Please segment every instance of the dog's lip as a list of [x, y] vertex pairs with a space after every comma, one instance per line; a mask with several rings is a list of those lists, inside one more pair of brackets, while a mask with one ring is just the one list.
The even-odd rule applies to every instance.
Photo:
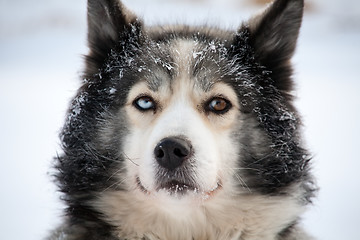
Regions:
[[[156, 190], [156, 192], [160, 191], [161, 190], [165, 190], [171, 194], [176, 194], [176, 195], [180, 194], [184, 194], [184, 195], [188, 192], [198, 193], [204, 196], [207, 198], [211, 197], [222, 188], [222, 185], [221, 180], [218, 180], [213, 188], [207, 191], [203, 191], [200, 189], [191, 185], [184, 183], [179, 182], [175, 180], [170, 181], [159, 186]], [[139, 177], [137, 175], [136, 179], [136, 183], [138, 188], [144, 193], [150, 195], [151, 193], [148, 189], [144, 187]]]
[[205, 195], [208, 197], [211, 197], [218, 191], [222, 189], [222, 184], [221, 180], [218, 180], [215, 186], [216, 187], [214, 187], [208, 191], [206, 193], [205, 191]]
[[136, 183], [138, 188], [143, 192], [147, 194], [150, 194], [150, 192], [143, 186], [139, 177], [137, 175], [136, 179]]

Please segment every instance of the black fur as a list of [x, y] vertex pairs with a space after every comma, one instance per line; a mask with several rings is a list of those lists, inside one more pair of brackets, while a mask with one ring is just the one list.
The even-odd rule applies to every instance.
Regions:
[[[250, 84], [247, 79], [240, 82], [238, 91], [244, 111], [249, 114], [254, 114], [258, 120], [259, 127], [266, 131], [271, 143], [271, 150], [259, 157], [256, 157], [256, 148], [253, 150], [251, 146], [247, 146], [248, 152], [248, 157], [244, 156], [245, 168], [251, 169], [241, 173], [247, 175], [247, 183], [249, 188], [256, 189], [265, 194], [276, 194], [282, 192], [283, 188], [288, 186], [297, 181], [302, 181], [308, 178], [307, 174], [309, 170], [309, 156], [306, 150], [301, 147], [299, 136], [300, 119], [290, 100], [289, 92], [283, 90], [291, 88], [292, 82], [289, 75], [282, 74], [285, 72], [290, 73], [292, 68], [288, 63], [293, 52], [282, 53], [277, 49], [279, 56], [287, 54], [288, 58], [280, 58], [285, 63], [279, 62], [283, 73], [277, 74], [278, 68], [271, 68], [271, 66], [266, 66], [263, 59], [258, 59], [256, 47], [261, 48], [259, 41], [255, 47], [252, 39], [256, 34], [256, 30], [251, 30], [244, 26], [235, 37], [238, 44], [233, 46], [231, 51], [237, 60], [239, 65], [246, 69], [247, 78], [251, 80]], [[280, 49], [283, 51], [288, 51], [288, 49]], [[286, 37], [282, 38], [285, 42]]]
[[[266, 133], [264, 141], [271, 146], [260, 154], [250, 132], [245, 129], [239, 130], [245, 134], [234, 137], [243, 143], [247, 150], [241, 158], [240, 175], [244, 177], [246, 186], [255, 194], [276, 195], [287, 194], [287, 188], [298, 182], [304, 191], [303, 204], [307, 204], [311, 199], [314, 189], [310, 173], [309, 155], [301, 144], [299, 130], [301, 123], [298, 114], [293, 106], [290, 91], [292, 87], [290, 59], [293, 55], [302, 17], [303, 7], [303, 0], [279, 0], [262, 16], [245, 24], [235, 33], [217, 29], [183, 27], [179, 30], [153, 29], [146, 32], [142, 23], [116, 0], [88, 0], [88, 42], [90, 51], [86, 58], [86, 66], [83, 84], [72, 103], [61, 136], [64, 152], [58, 157], [56, 165], [57, 173], [57, 182], [67, 206], [68, 227], [62, 232], [76, 237], [67, 239], [118, 239], [111, 235], [114, 227], [102, 220], [102, 215], [89, 206], [99, 192], [111, 188], [121, 191], [120, 187], [109, 177], [119, 170], [119, 165], [123, 160], [113, 149], [121, 145], [121, 139], [114, 137], [112, 143], [102, 144], [96, 135], [110, 114], [123, 106], [129, 89], [144, 76], [149, 73], [145, 71], [139, 72], [139, 67], [167, 73], [171, 81], [173, 70], [166, 67], [163, 62], [172, 62], [166, 49], [155, 48], [158, 43], [165, 43], [177, 38], [194, 39], [204, 45], [212, 43], [222, 46], [220, 54], [210, 54], [203, 60], [216, 62], [218, 68], [217, 77], [233, 86], [237, 92], [242, 111], [247, 117], [257, 119], [255, 126]], [[201, 65], [208, 66], [215, 63], [199, 62], [193, 70], [195, 76], [201, 75]], [[279, 235], [279, 239], [289, 239], [284, 237], [291, 232], [294, 224], [290, 224]], [[113, 136], [120, 136], [126, 133], [127, 128], [117, 128]], [[164, 61], [156, 63], [145, 60], [155, 56]], [[149, 48], [153, 52], [149, 56]], [[157, 87], [154, 80], [153, 88]]]

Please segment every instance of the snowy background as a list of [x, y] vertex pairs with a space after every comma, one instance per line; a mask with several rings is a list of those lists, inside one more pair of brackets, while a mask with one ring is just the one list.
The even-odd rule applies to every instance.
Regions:
[[[48, 173], [53, 158], [59, 150], [58, 132], [62, 125], [68, 102], [74, 94], [79, 83], [79, 72], [82, 68], [82, 55], [86, 53], [86, 0], [0, 0], [0, 207], [0, 240], [38, 240], [44, 238], [48, 231], [59, 223], [62, 207]], [[304, 217], [304, 225], [316, 238], [324, 240], [360, 240], [360, 161], [359, 157], [360, 139], [360, 0], [315, 0], [308, 3], [297, 51], [294, 60], [296, 70], [298, 105], [305, 121], [305, 136], [309, 147], [314, 155], [314, 170], [321, 188], [318, 198]], [[151, 24], [184, 22], [191, 24], [209, 23], [231, 28], [235, 28], [263, 6], [253, 4], [254, 0], [151, 0], [126, 0], [125, 4]]]

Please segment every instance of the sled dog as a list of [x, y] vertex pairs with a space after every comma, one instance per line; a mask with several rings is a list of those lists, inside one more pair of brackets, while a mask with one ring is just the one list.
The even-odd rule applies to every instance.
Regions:
[[66, 206], [63, 224], [50, 235], [49, 240], [258, 240], [305, 240], [312, 239], [300, 228], [300, 217], [313, 197], [315, 188], [310, 170], [310, 156], [304, 147], [300, 131], [301, 121], [293, 103], [293, 88], [291, 59], [295, 49], [303, 14], [303, 0], [276, 0], [261, 14], [241, 24], [236, 31], [206, 26], [147, 26], [118, 0], [88, 0], [88, 51], [82, 84], [70, 105], [61, 134], [63, 152], [55, 159], [56, 180]]

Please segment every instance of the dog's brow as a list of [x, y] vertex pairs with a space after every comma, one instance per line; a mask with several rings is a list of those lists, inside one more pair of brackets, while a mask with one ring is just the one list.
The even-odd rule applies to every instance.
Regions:
[[162, 79], [158, 76], [156, 75], [154, 75], [148, 79], [147, 80], [146, 82], [148, 87], [150, 90], [155, 92], [158, 91], [159, 87], [162, 85], [163, 79]]
[[171, 82], [172, 76], [169, 74], [165, 72], [161, 71], [154, 71], [147, 77], [146, 82], [147, 86], [150, 90], [154, 92], [158, 91], [161, 86], [164, 86], [168, 83], [166, 82]]
[[209, 64], [205, 62], [201, 63], [202, 67], [200, 69], [199, 67], [195, 65], [193, 69], [193, 77], [195, 82], [195, 86], [196, 86], [200, 89], [205, 92], [207, 92], [211, 91], [216, 83], [221, 82], [222, 78], [215, 69], [214, 67]]
[[212, 81], [208, 79], [206, 75], [201, 76], [200, 74], [199, 76], [195, 76], [195, 81], [196, 81], [195, 85], [199, 88], [205, 92], [209, 92], [213, 88], [217, 81]]

